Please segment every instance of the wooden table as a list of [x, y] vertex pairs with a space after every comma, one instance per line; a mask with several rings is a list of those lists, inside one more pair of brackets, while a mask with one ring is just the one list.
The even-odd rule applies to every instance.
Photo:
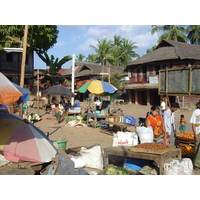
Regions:
[[109, 124], [120, 127], [120, 130], [123, 131], [123, 129], [129, 127], [133, 127], [134, 126], [135, 128], [135, 125], [123, 124], [125, 123], [117, 122], [110, 122], [106, 120], [101, 120], [100, 122], [102, 123], [103, 122], [109, 125]]
[[117, 156], [134, 158], [141, 159], [150, 160], [154, 161], [158, 164], [159, 170], [159, 175], [162, 175], [164, 170], [164, 163], [166, 159], [173, 158], [181, 159], [181, 149], [177, 148], [176, 148], [171, 151], [167, 152], [163, 154], [154, 154], [150, 153], [134, 152], [129, 150], [128, 147], [109, 147], [104, 149], [104, 164], [105, 170], [108, 166], [109, 162], [109, 155], [113, 155]]

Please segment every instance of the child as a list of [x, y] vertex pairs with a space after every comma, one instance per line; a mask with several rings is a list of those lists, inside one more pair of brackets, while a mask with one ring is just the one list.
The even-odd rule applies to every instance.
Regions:
[[52, 102], [51, 105], [52, 117], [52, 121], [54, 117], [56, 112], [56, 107], [54, 102]]
[[186, 129], [186, 118], [185, 120], [184, 115], [180, 115], [180, 126], [179, 127], [180, 133], [185, 133]]
[[55, 116], [57, 120], [57, 121], [59, 125], [60, 119], [60, 114], [58, 104], [55, 104]]

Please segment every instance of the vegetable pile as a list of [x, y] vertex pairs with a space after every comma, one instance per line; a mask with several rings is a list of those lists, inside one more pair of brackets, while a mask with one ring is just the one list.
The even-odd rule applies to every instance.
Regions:
[[189, 139], [194, 140], [194, 134], [190, 132], [186, 132], [188, 133], [181, 134], [176, 137], [180, 138]]
[[194, 153], [194, 147], [192, 146], [187, 145], [179, 147], [181, 148], [181, 151], [182, 155], [186, 155], [192, 153]]
[[126, 168], [122, 167], [121, 169], [119, 166], [119, 168], [115, 166], [112, 166], [108, 167], [105, 174], [108, 175], [129, 175], [129, 174]]
[[134, 146], [136, 148], [141, 148], [150, 149], [157, 150], [161, 150], [172, 147], [169, 145], [162, 144], [152, 143], [144, 143]]

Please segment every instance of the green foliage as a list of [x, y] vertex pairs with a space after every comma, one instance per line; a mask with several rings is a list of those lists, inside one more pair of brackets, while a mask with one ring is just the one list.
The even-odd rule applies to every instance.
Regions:
[[91, 45], [91, 46], [95, 51], [97, 54], [93, 56], [93, 62], [97, 63], [101, 63], [101, 65], [116, 65], [121, 66], [125, 68], [128, 63], [131, 62], [133, 57], [139, 57], [134, 51], [135, 48], [137, 48], [137, 46], [135, 46], [135, 42], [133, 42], [130, 40], [123, 38], [120, 36], [114, 35], [114, 37], [113, 41], [105, 39], [99, 40], [97, 46], [95, 46]]
[[187, 40], [188, 40], [186, 35], [185, 34], [186, 32], [184, 27], [183, 26], [171, 25], [164, 25], [162, 26], [154, 25], [152, 28], [151, 34], [153, 34], [160, 31], [162, 32], [161, 36], [159, 36], [158, 41], [158, 43], [162, 41], [161, 40], [165, 39], [169, 40], [173, 40], [181, 42], [187, 42]]
[[105, 175], [129, 175], [129, 173], [126, 168], [122, 167], [121, 167], [112, 166], [108, 167], [105, 173]]
[[146, 53], [148, 53], [154, 51], [156, 49], [157, 45], [153, 45], [150, 49], [147, 49]]
[[83, 62], [83, 59], [86, 57], [82, 54], [78, 54], [76, 57], [76, 61], [81, 62]]
[[[110, 79], [110, 83], [118, 89], [124, 89], [126, 84], [125, 81], [118, 81], [120, 80], [126, 76], [127, 76], [126, 73], [113, 72], [115, 73], [111, 74]], [[108, 76], [106, 75], [104, 76], [102, 76], [101, 80], [104, 81], [108, 82]]]
[[200, 45], [200, 25], [189, 25], [186, 29], [187, 36], [191, 44], [196, 44]]
[[[27, 43], [31, 45], [27, 49], [28, 51], [31, 50], [46, 51], [54, 45], [57, 41], [58, 34], [59, 32], [56, 25], [29, 25], [28, 28], [28, 32]], [[9, 39], [5, 36], [10, 36], [21, 41], [23, 41], [24, 31], [24, 25], [0, 25], [0, 35], [1, 41], [0, 46], [1, 48], [6, 47], [13, 47], [18, 48], [23, 46], [19, 43]]]
[[111, 42], [111, 41], [104, 38], [105, 39], [99, 40], [98, 39], [98, 43], [97, 46], [90, 45], [92, 46], [89, 47], [91, 47], [95, 50], [97, 54], [96, 57], [97, 61], [101, 63], [103, 65], [107, 65], [110, 61], [114, 60], [114, 58], [111, 52], [111, 47], [112, 49]]
[[60, 61], [58, 58], [54, 59], [56, 58], [52, 55], [51, 54], [50, 58], [46, 52], [36, 51], [37, 55], [40, 57], [43, 62], [45, 62], [47, 67], [49, 67], [49, 74], [52, 75], [56, 75], [57, 72], [61, 69], [63, 64], [64, 64], [72, 59], [72, 56], [68, 56], [70, 55], [63, 57]]

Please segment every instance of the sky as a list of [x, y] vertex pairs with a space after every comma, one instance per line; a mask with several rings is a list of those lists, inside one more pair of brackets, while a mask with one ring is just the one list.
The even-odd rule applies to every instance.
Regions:
[[[157, 38], [158, 40], [157, 34], [151, 35], [151, 25], [58, 25], [59, 35], [58, 33], [57, 43], [51, 48], [47, 52], [49, 56], [54, 55], [55, 58], [61, 59], [65, 56], [74, 54], [76, 56], [80, 53], [87, 57], [89, 53], [90, 54], [95, 54], [95, 50], [89, 46], [91, 45], [96, 46], [99, 40], [106, 38], [109, 40], [113, 40], [113, 37], [115, 34], [130, 40], [135, 43], [138, 48], [133, 50], [141, 56], [145, 54], [147, 49], [152, 47], [153, 45], [157, 44]], [[47, 67], [44, 62], [38, 57], [36, 53], [34, 55], [34, 68], [36, 69], [41, 68], [43, 69]], [[66, 69], [71, 67], [71, 62], [67, 62], [61, 67]]]

